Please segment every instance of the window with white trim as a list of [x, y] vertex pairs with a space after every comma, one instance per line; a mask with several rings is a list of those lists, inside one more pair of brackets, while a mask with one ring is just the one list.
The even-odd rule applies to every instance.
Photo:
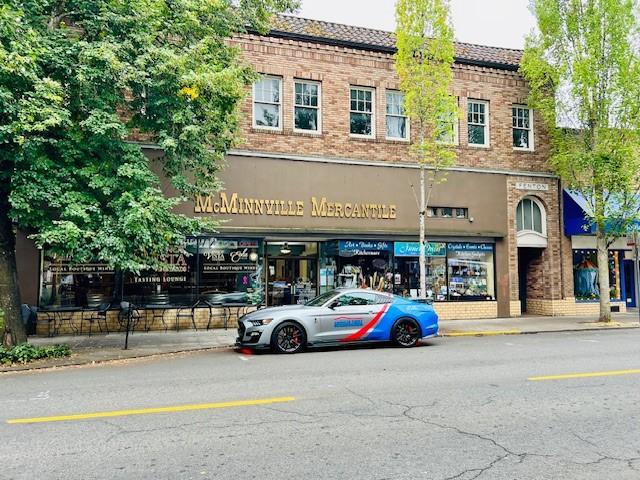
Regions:
[[513, 141], [513, 149], [533, 150], [532, 110], [525, 106], [515, 105], [512, 108]]
[[253, 127], [260, 128], [275, 130], [282, 130], [281, 115], [281, 99], [282, 79], [278, 77], [265, 76], [254, 84], [253, 91], [254, 95], [253, 102]]
[[516, 213], [517, 221], [517, 232], [526, 231], [532, 231], [540, 234], [544, 234], [543, 223], [543, 214], [540, 205], [534, 200], [530, 198], [525, 198], [518, 204]]
[[358, 87], [350, 87], [350, 135], [360, 137], [375, 137], [375, 124], [374, 120], [375, 108], [374, 90], [370, 88]]
[[468, 144], [472, 146], [478, 146], [485, 147], [489, 146], [489, 103], [485, 101], [475, 100], [468, 100]]
[[398, 91], [387, 90], [386, 95], [386, 138], [396, 140], [409, 140], [409, 123], [404, 108], [404, 94]]
[[320, 124], [321, 124], [320, 110], [321, 100], [321, 85], [317, 82], [297, 80], [294, 83], [294, 130], [306, 132], [319, 133], [321, 130]]

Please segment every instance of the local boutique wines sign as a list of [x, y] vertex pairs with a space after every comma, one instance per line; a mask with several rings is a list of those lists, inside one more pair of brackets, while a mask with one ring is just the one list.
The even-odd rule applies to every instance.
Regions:
[[228, 194], [221, 191], [218, 195], [196, 196], [194, 209], [194, 213], [209, 213], [231, 215], [303, 216], [359, 219], [392, 220], [397, 218], [397, 207], [393, 204], [365, 203], [339, 202], [329, 200], [325, 197], [319, 198], [312, 196], [308, 204], [303, 200], [284, 200], [262, 199], [243, 197], [235, 193]]

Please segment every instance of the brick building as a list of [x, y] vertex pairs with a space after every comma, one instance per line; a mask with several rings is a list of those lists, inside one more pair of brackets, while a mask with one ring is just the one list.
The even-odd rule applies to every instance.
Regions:
[[[97, 281], [85, 281], [84, 294], [77, 285], [82, 272], [65, 270], [64, 261], [41, 254], [39, 265], [30, 260], [32, 246], [23, 241], [19, 258], [20, 278], [40, 275], [40, 288], [21, 287], [29, 303], [65, 305], [63, 290], [71, 292], [67, 303], [80, 304], [93, 294], [107, 297], [118, 288], [142, 304], [159, 295], [185, 305], [204, 297], [216, 304], [265, 302], [268, 306], [299, 302], [337, 286], [362, 285], [414, 297], [418, 292], [418, 210], [412, 185], [418, 185], [418, 169], [410, 154], [411, 128], [403, 114], [401, 93], [394, 65], [394, 38], [392, 33], [281, 15], [267, 36], [247, 32], [231, 40], [262, 76], [242, 106], [243, 145], [229, 153], [222, 176], [224, 191], [183, 206], [182, 212], [192, 215], [215, 215], [226, 220], [217, 236], [193, 239], [186, 249], [194, 255], [175, 258], [176, 272], [120, 279], [115, 272], [93, 272]], [[527, 104], [528, 86], [518, 71], [522, 51], [457, 43], [453, 89], [464, 115], [455, 122], [456, 166], [447, 170], [446, 181], [435, 186], [427, 216], [428, 292], [442, 318], [517, 316], [522, 314], [561, 315], [597, 312], [597, 303], [577, 300], [573, 282], [592, 284], [594, 238], [565, 228], [562, 204], [570, 200], [548, 165], [549, 148], [545, 130]], [[627, 255], [623, 244], [611, 253], [619, 299], [625, 299], [624, 266]], [[150, 158], [162, 154], [152, 145], [145, 145]], [[589, 286], [581, 294], [589, 301]]]

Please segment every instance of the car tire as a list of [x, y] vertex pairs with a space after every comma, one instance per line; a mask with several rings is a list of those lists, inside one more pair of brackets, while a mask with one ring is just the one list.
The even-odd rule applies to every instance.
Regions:
[[393, 326], [391, 332], [391, 340], [398, 346], [406, 348], [414, 347], [417, 344], [421, 337], [420, 327], [414, 319], [408, 318], [400, 318]]
[[298, 353], [304, 349], [306, 345], [306, 333], [303, 327], [296, 322], [290, 321], [286, 321], [276, 327], [273, 332], [271, 338], [271, 347], [273, 351], [277, 353], [290, 354]]

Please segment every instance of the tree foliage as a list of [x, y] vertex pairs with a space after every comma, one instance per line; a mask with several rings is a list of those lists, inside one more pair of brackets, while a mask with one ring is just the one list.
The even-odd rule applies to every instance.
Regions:
[[[219, 187], [215, 176], [225, 152], [238, 141], [238, 106], [255, 75], [226, 40], [249, 25], [264, 32], [272, 13], [295, 7], [292, 0], [37, 0], [5, 0], [0, 10], [0, 196], [10, 199], [10, 217], [42, 246], [80, 261], [98, 259], [118, 268], [134, 271], [160, 266], [163, 253], [180, 247], [185, 236], [209, 227], [200, 221], [172, 213], [175, 206], [196, 193], [208, 193]], [[155, 166], [144, 157], [140, 145], [128, 142], [133, 133], [162, 147], [163, 155]], [[178, 195], [167, 199], [160, 190], [159, 171], [167, 176]]]
[[[530, 103], [542, 117], [551, 135], [552, 147], [551, 163], [567, 187], [582, 194], [587, 200], [588, 218], [596, 227], [600, 266], [607, 263], [606, 250], [615, 238], [625, 234], [638, 217], [638, 191], [640, 183], [640, 5], [637, 0], [533, 0], [532, 8], [537, 18], [539, 33], [528, 38], [521, 69], [531, 88]], [[608, 274], [601, 268], [600, 279], [601, 300], [608, 304]], [[603, 304], [600, 317], [609, 317]]]
[[[412, 137], [412, 150], [420, 166], [419, 230], [420, 234], [420, 298], [426, 298], [425, 216], [428, 203], [435, 184], [447, 179], [437, 177], [443, 168], [453, 165], [455, 161], [455, 151], [452, 147], [455, 139], [455, 128], [459, 115], [457, 100], [452, 91], [454, 53], [453, 30], [449, 21], [449, 0], [398, 0], [396, 7], [396, 47], [396, 68], [400, 81], [400, 86], [405, 95], [404, 108], [413, 128]], [[424, 178], [428, 167], [429, 179]]]
[[452, 165], [455, 160], [455, 151], [450, 143], [441, 140], [453, 138], [455, 124], [459, 115], [457, 100], [452, 91], [454, 53], [453, 30], [448, 20], [449, 10], [448, 0], [398, 0], [396, 14], [397, 25], [396, 34], [397, 53], [396, 58], [396, 69], [400, 79], [400, 86], [405, 95], [404, 109], [412, 122], [414, 129], [412, 136], [413, 149], [419, 162], [435, 168], [441, 168]]

